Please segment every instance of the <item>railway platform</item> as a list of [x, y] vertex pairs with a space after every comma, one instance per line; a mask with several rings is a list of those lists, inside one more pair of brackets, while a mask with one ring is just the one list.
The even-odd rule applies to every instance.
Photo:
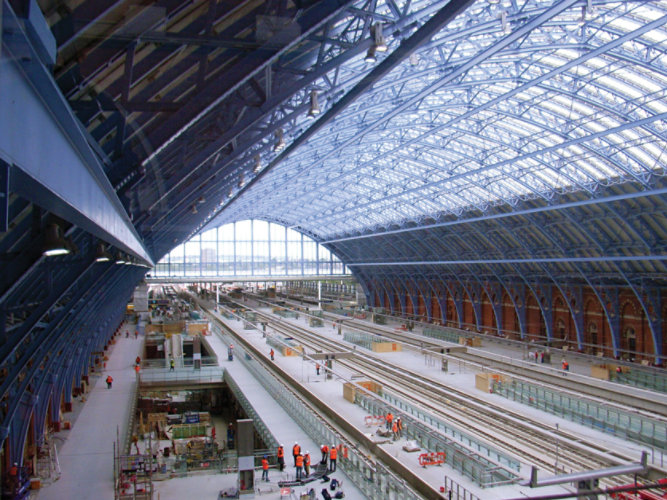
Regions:
[[[546, 419], [552, 423], [554, 429], [564, 429], [576, 436], [584, 443], [589, 440], [608, 445], [610, 449], [617, 449], [627, 454], [627, 461], [638, 460], [642, 450], [646, 448], [582, 426], [554, 415], [547, 415], [540, 410], [507, 400], [496, 394], [486, 394], [475, 388], [475, 369], [466, 363], [451, 363], [447, 372], [443, 372], [440, 365], [431, 363], [420, 353], [408, 350], [379, 354], [394, 363], [444, 381], [463, 390], [472, 392], [491, 401], [505, 405], [536, 419]], [[562, 487], [541, 488], [537, 490], [515, 484], [486, 488], [479, 487], [462, 474], [445, 466], [435, 466], [422, 467], [419, 463], [419, 452], [408, 452], [403, 449], [406, 444], [405, 438], [397, 440], [378, 440], [380, 447], [430, 484], [438, 491], [440, 487], [465, 492], [466, 498], [493, 499], [503, 499], [561, 493], [565, 491]], [[277, 354], [274, 362], [289, 373], [299, 382], [332, 407], [341, 420], [351, 422], [367, 435], [373, 435], [378, 427], [366, 427], [368, 412], [346, 400], [343, 395], [343, 384], [355, 379], [359, 375], [334, 364], [335, 377], [327, 378], [326, 370], [320, 369], [320, 375], [316, 375], [316, 363], [299, 356], [284, 356]], [[225, 319], [226, 325], [238, 335], [268, 356], [271, 348], [260, 329], [254, 330], [245, 329], [243, 319]], [[327, 328], [326, 322], [324, 327], [314, 330], [324, 337], [340, 340], [336, 328]], [[307, 318], [280, 318], [279, 322], [307, 328]], [[572, 368], [573, 372], [585, 372], [586, 364], [574, 362]], [[505, 347], [504, 355], [520, 358], [522, 354]], [[530, 467], [522, 463], [520, 472], [524, 477], [529, 474]], [[280, 334], [269, 325], [266, 329], [267, 336]], [[663, 460], [654, 454], [653, 460]], [[357, 353], [365, 351], [357, 347]], [[220, 348], [226, 347], [221, 343]]]

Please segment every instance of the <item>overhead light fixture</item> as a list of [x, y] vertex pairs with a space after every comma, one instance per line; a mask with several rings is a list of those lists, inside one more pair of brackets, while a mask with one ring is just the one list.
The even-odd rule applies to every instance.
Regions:
[[370, 63], [374, 63], [377, 61], [376, 54], [376, 49], [375, 45], [371, 45], [368, 50], [364, 59], [365, 62]]
[[382, 23], [377, 22], [371, 26], [371, 34], [373, 38], [373, 43], [377, 52], [387, 52], [387, 47], [386, 42], [384, 38], [383, 31], [383, 27]]
[[276, 143], [274, 145], [274, 151], [277, 152], [281, 151], [285, 146], [285, 140], [284, 142], [283, 132], [282, 128], [278, 128], [275, 132]]
[[232, 198], [233, 196], [233, 191], [231, 188], [228, 193], [228, 198]]
[[125, 264], [126, 261], [125, 258], [121, 252], [118, 252], [116, 256], [115, 263], [116, 264]]
[[202, 204], [206, 202], [206, 200], [204, 196], [201, 196], [199, 197], [197, 202], [200, 204]]
[[261, 169], [261, 159], [259, 154], [258, 154], [254, 156], [255, 163], [253, 169], [253, 173], [258, 173]]
[[70, 246], [62, 235], [61, 227], [57, 223], [52, 223], [47, 226], [45, 232], [43, 246], [43, 255], [48, 257], [53, 256], [70, 254], [71, 250]]
[[487, 0], [489, 4], [494, 5], [495, 5], [501, 2], [499, 1], [501, 0]]
[[240, 188], [242, 188], [245, 184], [245, 178], [244, 173], [241, 173], [239, 177], [238, 186]]
[[587, 21], [591, 20], [595, 15], [596, 13], [591, 0], [587, 0], [586, 4], [582, 7], [582, 11], [580, 19], [579, 24], [582, 25]]
[[507, 12], [503, 10], [500, 14], [500, 18], [502, 31], [505, 35], [507, 35], [511, 33], [511, 27], [507, 18]]
[[98, 243], [96, 250], [96, 254], [95, 261], [98, 262], [107, 262], [111, 260], [112, 259], [112, 255], [108, 252], [106, 250], [103, 244], [102, 243]]
[[310, 108], [307, 115], [309, 118], [313, 118], [318, 115], [319, 115], [321, 111], [320, 106], [318, 100], [318, 96], [317, 91], [311, 89], [310, 96]]
[[191, 213], [193, 214], [197, 214], [198, 212], [197, 208], [195, 204], [194, 203], [191, 207]]
[[410, 65], [414, 67], [418, 66], [419, 62], [419, 58], [416, 53], [412, 53], [409, 57], [409, 61]]

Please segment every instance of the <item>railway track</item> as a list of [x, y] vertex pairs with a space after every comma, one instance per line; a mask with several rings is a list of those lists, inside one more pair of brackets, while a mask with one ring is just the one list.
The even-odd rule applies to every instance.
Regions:
[[[438, 381], [402, 367], [396, 367], [369, 352], [364, 352], [364, 356], [356, 356], [351, 360], [336, 360], [350, 370], [390, 388], [392, 393], [444, 420], [449, 422], [495, 447], [516, 457], [521, 461], [539, 468], [560, 473], [600, 469], [627, 463], [629, 459], [592, 442], [582, 442], [579, 437], [537, 421], [527, 421], [525, 416], [518, 412], [495, 405]], [[255, 310], [261, 321], [269, 322], [273, 329], [286, 336], [292, 337], [313, 351], [333, 352], [352, 351], [349, 344], [320, 336], [307, 329], [285, 322], [278, 321], [271, 315]], [[629, 477], [617, 477], [603, 480], [609, 486], [616, 486], [634, 481]]]
[[[459, 360], [477, 366], [481, 369], [491, 369], [515, 377], [523, 378], [556, 387], [560, 390], [572, 391], [574, 389], [577, 394], [586, 396], [608, 404], [615, 404], [620, 409], [644, 414], [659, 420], [667, 420], [667, 395], [633, 387], [629, 392], [627, 386], [610, 387], [609, 383], [597, 379], [591, 380], [587, 377], [571, 377], [555, 376], [552, 372], [523, 363], [518, 364], [512, 360], [505, 360], [497, 356], [490, 357], [481, 352], [452, 352], [445, 355], [452, 360]], [[378, 327], [368, 322], [325, 312], [324, 319], [331, 321], [344, 321], [346, 326], [368, 334], [377, 335], [400, 342], [404, 345], [419, 351], [427, 349], [437, 352], [447, 346], [446, 342], [430, 338], [418, 333], [396, 332], [387, 327]], [[271, 306], [271, 302], [258, 298], [254, 299]], [[300, 307], [295, 302], [294, 307]]]

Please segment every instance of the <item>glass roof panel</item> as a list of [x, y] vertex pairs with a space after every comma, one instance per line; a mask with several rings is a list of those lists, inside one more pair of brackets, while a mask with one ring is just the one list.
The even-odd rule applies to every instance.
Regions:
[[[644, 2], [640, 0], [594, 2], [594, 12], [582, 21], [582, 2], [576, 2], [558, 14], [557, 3], [545, 0], [519, 0], [497, 4], [477, 2], [410, 57], [405, 59], [272, 169], [216, 218], [215, 224], [248, 218], [271, 218], [304, 224], [302, 229], [325, 238], [348, 232], [474, 210], [485, 210], [493, 204], [513, 203], [517, 198], [548, 197], [560, 190], [594, 190], [597, 183], [648, 182], [636, 174], [650, 170], [665, 174], [659, 160], [666, 147], [664, 115], [667, 110], [667, 2]], [[374, 65], [363, 61], [364, 51], [328, 74], [342, 90], [337, 98], [330, 98], [323, 107], [330, 107], [443, 5], [425, 0], [420, 2], [394, 2], [399, 9], [407, 7], [407, 17], [383, 29], [389, 48]], [[512, 33], [524, 29], [520, 37], [508, 44], [499, 19], [504, 10]], [[395, 11], [382, 1], [379, 9], [389, 25], [395, 17]], [[284, 134], [292, 141], [309, 125], [299, 122], [300, 130]]]

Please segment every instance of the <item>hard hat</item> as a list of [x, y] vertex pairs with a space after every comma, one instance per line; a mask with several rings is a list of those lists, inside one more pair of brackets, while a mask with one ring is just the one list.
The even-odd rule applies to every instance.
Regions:
[[265, 455], [264, 454], [263, 459], [267, 459], [267, 456]]
[[14, 462], [13, 465], [16, 466], [18, 465], [17, 462]]
[[309, 454], [309, 451], [306, 451], [305, 454]]
[[280, 443], [279, 447], [283, 447], [285, 445], [281, 444]]

